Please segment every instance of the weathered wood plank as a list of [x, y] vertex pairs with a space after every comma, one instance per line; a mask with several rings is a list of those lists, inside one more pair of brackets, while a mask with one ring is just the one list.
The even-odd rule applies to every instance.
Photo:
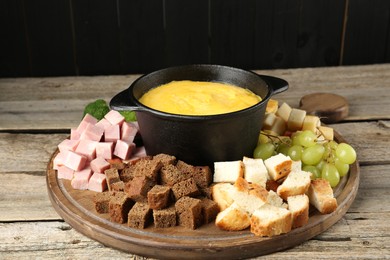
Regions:
[[[69, 129], [78, 123], [84, 107], [87, 103], [100, 98], [109, 101], [115, 94], [129, 86], [139, 75], [129, 75], [125, 76], [72, 77], [40, 78], [6, 78], [0, 79], [0, 130], [33, 129]], [[349, 116], [345, 121], [390, 119], [390, 102], [388, 102], [390, 93], [390, 64], [370, 66], [349, 67], [313, 69], [315, 68], [266, 71], [255, 71], [261, 74], [268, 74], [286, 79], [290, 84], [290, 89], [274, 97], [281, 102], [286, 102], [294, 107], [298, 107], [300, 98], [306, 94], [314, 92], [313, 90], [309, 92], [308, 89], [313, 89], [317, 92], [329, 92], [342, 95], [349, 101], [350, 109]], [[47, 103], [47, 108], [40, 106], [41, 102]]]

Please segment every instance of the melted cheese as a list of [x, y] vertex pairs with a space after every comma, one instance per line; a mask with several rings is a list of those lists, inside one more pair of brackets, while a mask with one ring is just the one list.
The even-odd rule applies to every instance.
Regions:
[[193, 81], [185, 80], [183, 81], [174, 81], [157, 87], [150, 90], [142, 96], [139, 100], [144, 105], [157, 110], [169, 113], [185, 115], [214, 115], [232, 112], [244, 109], [254, 105], [260, 102], [261, 98], [249, 90], [236, 86], [223, 83], [213, 82]]

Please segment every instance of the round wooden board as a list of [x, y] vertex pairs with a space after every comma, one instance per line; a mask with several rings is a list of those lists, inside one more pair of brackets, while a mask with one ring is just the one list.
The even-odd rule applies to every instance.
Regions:
[[[142, 230], [131, 228], [124, 224], [119, 224], [109, 221], [108, 214], [100, 214], [95, 211], [92, 199], [96, 192], [90, 191], [73, 190], [69, 180], [58, 179], [56, 172], [53, 168], [53, 160], [58, 151], [53, 153], [47, 168], [47, 186], [49, 196], [54, 208], [64, 220], [79, 232], [107, 246], [128, 252], [148, 257], [163, 259], [191, 259], [195, 258], [210, 259], [216, 258], [231, 259], [238, 259], [259, 256], [283, 250], [296, 246], [323, 232], [337, 222], [347, 211], [356, 197], [359, 184], [359, 167], [357, 162], [351, 165], [349, 174], [343, 177], [339, 185], [335, 188], [334, 192], [338, 202], [338, 207], [336, 211], [330, 214], [323, 215], [313, 208], [310, 209], [310, 216], [308, 224], [300, 228], [294, 229], [289, 233], [267, 238], [254, 236], [249, 230], [234, 232], [223, 231], [219, 229], [212, 223], [202, 226], [195, 230], [189, 230], [179, 226], [170, 228], [158, 229], [152, 226]], [[335, 137], [338, 142], [346, 142], [339, 134], [335, 132]]]

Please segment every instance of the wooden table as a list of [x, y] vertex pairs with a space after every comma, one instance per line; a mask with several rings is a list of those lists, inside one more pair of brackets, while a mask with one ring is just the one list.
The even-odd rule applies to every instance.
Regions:
[[[60, 218], [49, 201], [46, 184], [46, 166], [57, 145], [69, 135], [69, 129], [77, 125], [81, 119], [84, 106], [89, 102], [99, 98], [109, 101], [114, 94], [128, 87], [139, 75], [119, 76], [69, 77], [37, 78], [0, 78], [0, 208], [0, 259], [11, 259], [43, 258], [52, 259], [95, 259], [100, 258], [131, 259], [143, 259], [143, 257], [128, 254], [105, 246], [80, 234]], [[361, 181], [356, 199], [344, 217], [325, 232], [294, 248], [266, 256], [267, 259], [311, 259], [315, 258], [328, 259], [349, 259], [353, 257], [361, 259], [390, 259], [390, 68], [390, 64], [364, 66], [255, 71], [259, 73], [285, 78], [290, 84], [289, 90], [274, 97], [280, 101], [284, 101], [297, 108], [300, 98], [305, 94], [317, 92], [330, 92], [342, 95], [349, 101], [350, 107], [349, 115], [345, 121], [332, 125], [357, 150], [360, 167]]]

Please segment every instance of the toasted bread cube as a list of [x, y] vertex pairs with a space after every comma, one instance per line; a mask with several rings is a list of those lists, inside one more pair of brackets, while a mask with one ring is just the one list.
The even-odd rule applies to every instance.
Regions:
[[250, 217], [248, 213], [240, 208], [237, 204], [233, 204], [227, 208], [219, 213], [218, 214], [215, 221], [216, 226], [220, 228], [221, 229], [231, 231], [237, 231], [245, 229], [250, 226]]
[[309, 197], [310, 204], [312, 204], [317, 210], [323, 214], [328, 214], [336, 210], [338, 205], [336, 199], [334, 198], [333, 191], [328, 181], [324, 179], [314, 179], [316, 180], [312, 180], [307, 194]]
[[278, 109], [278, 100], [273, 99], [269, 99], [269, 100], [266, 107], [266, 112], [269, 113], [276, 113], [276, 112]]
[[311, 173], [304, 171], [292, 171], [283, 182], [277, 189], [277, 194], [286, 201], [289, 196], [301, 195], [306, 193], [310, 185], [311, 181]]
[[273, 156], [265, 160], [264, 163], [268, 171], [269, 178], [272, 180], [276, 181], [286, 176], [290, 173], [292, 165], [292, 161], [290, 157], [280, 153], [278, 154]]

